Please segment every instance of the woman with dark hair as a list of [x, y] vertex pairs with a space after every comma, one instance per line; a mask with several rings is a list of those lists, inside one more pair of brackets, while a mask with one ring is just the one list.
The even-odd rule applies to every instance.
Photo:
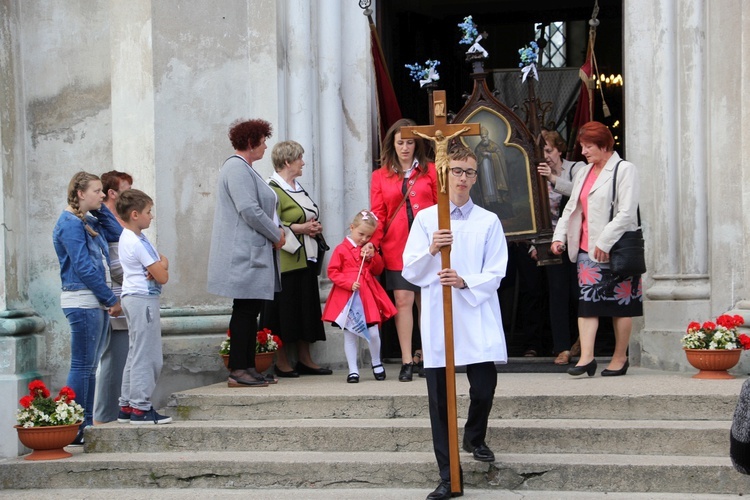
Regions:
[[59, 261], [62, 286], [61, 306], [70, 325], [71, 335], [71, 362], [66, 384], [76, 393], [75, 399], [84, 409], [84, 418], [73, 444], [82, 445], [84, 428], [93, 424], [93, 410], [97, 368], [104, 348], [109, 326], [109, 315], [118, 316], [123, 312], [119, 300], [108, 284], [110, 260], [107, 242], [118, 241], [122, 228], [113, 215], [103, 203], [102, 183], [98, 176], [81, 171], [74, 175], [68, 186], [67, 199], [68, 205], [60, 216], [53, 230], [53, 243]]
[[[554, 363], [558, 365], [566, 365], [570, 363], [571, 355], [571, 331], [577, 336], [577, 330], [575, 326], [576, 303], [578, 294], [577, 279], [575, 273], [575, 266], [564, 253], [561, 264], [543, 266], [547, 278], [549, 297], [549, 315], [553, 341], [553, 350], [557, 355]], [[538, 172], [548, 180], [548, 192], [552, 226], [555, 228], [572, 192], [574, 175], [585, 165], [581, 162], [573, 162], [563, 158], [568, 146], [557, 131], [542, 130], [542, 136], [545, 141], [544, 152], [545, 162], [538, 164]], [[536, 261], [536, 250], [530, 256]]]
[[271, 137], [271, 125], [266, 120], [254, 119], [234, 122], [229, 131], [229, 138], [236, 152], [225, 161], [219, 174], [216, 196], [217, 197], [208, 267], [208, 292], [234, 299], [229, 328], [232, 340], [229, 358], [230, 375], [227, 382], [229, 387], [252, 386], [267, 386], [270, 381], [255, 369], [256, 333], [258, 329], [257, 319], [265, 301], [273, 299], [274, 293], [280, 290], [279, 256], [277, 251], [284, 245], [284, 232], [276, 214], [277, 195], [253, 168], [251, 163], [264, 157], [267, 138]]
[[402, 127], [417, 126], [412, 119], [400, 119], [388, 129], [382, 144], [380, 161], [381, 167], [373, 173], [371, 187], [371, 210], [380, 221], [371, 241], [382, 252], [385, 268], [386, 289], [393, 291], [397, 312], [395, 320], [403, 364], [398, 379], [403, 382], [412, 381], [415, 359], [422, 377], [422, 360], [421, 343], [417, 344], [418, 349], [412, 356], [413, 316], [413, 307], [419, 288], [406, 281], [401, 274], [403, 267], [402, 255], [412, 223], [418, 212], [437, 203], [437, 175], [434, 164], [428, 161], [425, 142], [421, 139], [402, 139], [400, 131]]
[[[301, 176], [305, 162], [303, 158], [304, 148], [296, 141], [283, 141], [273, 146], [272, 159], [275, 172], [267, 182], [278, 196], [279, 201], [277, 213], [285, 231], [285, 245], [280, 249], [282, 290], [276, 293], [272, 302], [267, 302], [261, 318], [262, 325], [280, 336], [283, 343], [276, 355], [275, 374], [280, 377], [297, 378], [300, 374], [319, 375], [331, 375], [332, 370], [321, 367], [313, 361], [310, 351], [310, 343], [326, 340], [322, 317], [317, 269], [323, 256], [319, 251], [318, 238], [322, 238], [322, 226], [318, 219], [320, 210], [296, 179]], [[291, 366], [287, 351], [295, 348], [297, 363], [295, 367]]]
[[[588, 122], [579, 129], [578, 137], [583, 153], [589, 164], [575, 176], [571, 197], [555, 229], [551, 249], [558, 256], [565, 250], [565, 242], [571, 261], [577, 262], [579, 290], [578, 321], [581, 349], [581, 355], [577, 365], [568, 369], [568, 374], [576, 376], [585, 373], [592, 377], [596, 371], [597, 365], [594, 355], [594, 345], [600, 317], [612, 317], [615, 331], [615, 348], [609, 367], [601, 372], [603, 376], [625, 375], [629, 366], [627, 352], [632, 326], [632, 317], [643, 315], [641, 279], [639, 275], [621, 276], [612, 272], [609, 265], [609, 251], [625, 232], [637, 229], [637, 212], [639, 201], [639, 185], [637, 168], [631, 163], [623, 160], [613, 151], [614, 139], [608, 128], [600, 122]], [[616, 192], [613, 200], [613, 181], [616, 172]], [[610, 207], [613, 207], [613, 216], [610, 221]]]

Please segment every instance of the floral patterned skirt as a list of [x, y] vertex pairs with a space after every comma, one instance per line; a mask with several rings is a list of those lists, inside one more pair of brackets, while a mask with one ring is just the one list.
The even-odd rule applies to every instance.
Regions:
[[634, 317], [643, 315], [642, 284], [640, 275], [630, 276], [621, 276], [611, 271], [608, 263], [599, 263], [591, 260], [587, 252], [579, 252], [577, 259], [577, 272], [579, 288], [579, 298], [578, 313], [579, 317]]

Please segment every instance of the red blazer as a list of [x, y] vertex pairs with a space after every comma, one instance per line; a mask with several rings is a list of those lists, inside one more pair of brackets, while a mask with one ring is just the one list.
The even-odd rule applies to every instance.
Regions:
[[[374, 245], [381, 250], [385, 263], [385, 269], [399, 271], [403, 269], [402, 257], [409, 231], [407, 218], [406, 203], [401, 205], [384, 238], [383, 231], [404, 197], [401, 190], [403, 181], [387, 165], [373, 172], [370, 192], [371, 210], [379, 219], [378, 227], [371, 240]], [[428, 163], [426, 173], [421, 165], [416, 168], [420, 171], [415, 181], [413, 177], [408, 180], [409, 197], [414, 217], [420, 211], [437, 203], [437, 190], [438, 186], [437, 175], [434, 163]]]
[[[347, 238], [335, 248], [331, 257], [328, 268], [328, 277], [334, 283], [326, 302], [322, 317], [323, 321], [333, 322], [344, 308], [352, 293], [352, 285], [356, 280], [362, 259], [361, 254], [361, 247], [355, 246]], [[365, 261], [359, 281], [361, 286], [359, 290], [365, 313], [365, 321], [369, 324], [379, 324], [395, 315], [397, 311], [387, 294], [375, 277], [383, 271], [383, 261], [380, 255], [376, 253], [372, 259]]]

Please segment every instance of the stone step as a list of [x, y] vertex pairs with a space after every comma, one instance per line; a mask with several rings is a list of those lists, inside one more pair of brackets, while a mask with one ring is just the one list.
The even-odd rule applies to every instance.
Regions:
[[[388, 392], [389, 382], [369, 384], [370, 388], [362, 389], [363, 383], [350, 385], [343, 389], [335, 384], [332, 390], [303, 392], [293, 390], [295, 381], [282, 380], [279, 384], [263, 388], [230, 389], [223, 383], [173, 394], [163, 412], [179, 420], [267, 420], [282, 417], [286, 419], [368, 419], [429, 418], [426, 389], [423, 380], [408, 383], [390, 382], [390, 384], [410, 385], [408, 392], [398, 386], [399, 392]], [[739, 391], [727, 394], [698, 393], [623, 393], [602, 394], [595, 392], [588, 394], [503, 394], [503, 388], [499, 385], [490, 417], [498, 419], [542, 419], [547, 418], [570, 419], [667, 420], [731, 420]], [[468, 385], [463, 393], [458, 386], [457, 402], [459, 415], [465, 415], [468, 410]]]
[[[215, 499], [290, 500], [350, 500], [354, 498], [358, 500], [399, 500], [424, 498], [433, 488], [381, 488], [359, 489], [348, 488], [332, 489], [264, 489], [254, 488], [250, 496], [247, 491], [242, 489], [168, 488], [158, 489], [158, 500], [211, 500]], [[601, 500], [604, 494], [608, 500], [741, 500], [744, 496], [732, 494], [706, 494], [640, 492], [619, 492], [557, 491], [503, 490], [491, 489], [483, 490], [466, 488], [462, 499], [467, 500]], [[129, 498], [134, 494], [133, 489], [57, 489], [45, 495], [38, 490], [10, 490], [0, 491], [0, 498], [11, 498], [15, 500], [65, 499], [88, 500], [100, 500], [104, 498]]]
[[[16, 458], [3, 460], [0, 470], [0, 483], [4, 489], [42, 489], [79, 488], [82, 484], [90, 488], [141, 488], [144, 495], [152, 488], [240, 488], [351, 489], [387, 488], [432, 490], [437, 482], [433, 453], [413, 451], [405, 463], [403, 452], [228, 452], [192, 451], [168, 453], [78, 453], [69, 459], [45, 462], [31, 462]], [[497, 454], [497, 463], [489, 464], [462, 459], [466, 488], [497, 491], [512, 490], [669, 493], [714, 494], [744, 494], [750, 492], [747, 477], [735, 472], [726, 457], [585, 454]]]
[[[432, 452], [432, 445], [429, 419], [414, 418], [410, 419], [329, 419], [280, 420], [270, 423], [266, 420], [222, 421], [187, 421], [155, 426], [139, 426], [115, 423], [92, 427], [86, 431], [86, 453], [137, 452], [178, 452], [192, 450], [215, 451], [311, 451], [332, 452], [351, 451]], [[727, 456], [730, 421], [603, 420], [579, 419], [492, 419], [489, 424], [487, 442], [496, 453], [603, 453], [615, 454]], [[459, 419], [459, 437], [466, 421]]]

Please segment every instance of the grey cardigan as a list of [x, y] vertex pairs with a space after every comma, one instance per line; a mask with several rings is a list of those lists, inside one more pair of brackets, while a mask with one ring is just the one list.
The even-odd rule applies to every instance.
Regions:
[[216, 194], [216, 205], [209, 258], [207, 290], [211, 293], [231, 298], [272, 300], [275, 292], [281, 291], [279, 258], [278, 251], [273, 249], [273, 244], [281, 239], [280, 226], [274, 221], [277, 199], [274, 192], [243, 158], [235, 155], [226, 160], [220, 171]]

